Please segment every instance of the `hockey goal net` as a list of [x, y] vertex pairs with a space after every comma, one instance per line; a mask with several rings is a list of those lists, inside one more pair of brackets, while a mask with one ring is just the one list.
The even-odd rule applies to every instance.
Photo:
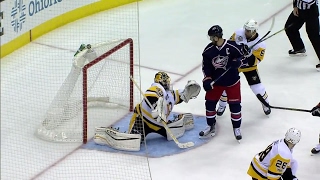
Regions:
[[133, 39], [125, 39], [123, 40], [116, 40], [89, 45], [84, 46], [82, 51], [80, 51], [74, 56], [71, 70], [52, 101], [41, 125], [36, 131], [36, 135], [40, 138], [48, 141], [59, 142], [81, 142], [86, 143], [91, 136], [92, 138], [94, 131], [94, 127], [105, 126], [109, 126], [126, 116], [129, 112], [133, 111], [134, 103], [133, 83], [130, 80], [130, 76], [134, 77], [133, 50]]

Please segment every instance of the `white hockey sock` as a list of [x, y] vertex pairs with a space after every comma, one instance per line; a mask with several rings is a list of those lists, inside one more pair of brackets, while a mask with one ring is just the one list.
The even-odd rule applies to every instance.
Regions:
[[219, 102], [219, 106], [224, 107], [228, 106], [227, 105], [227, 95], [225, 91], [224, 90], [220, 98]]
[[255, 95], [259, 94], [264, 98], [267, 103], [269, 103], [268, 96], [268, 94], [267, 94], [264, 86], [260, 83], [259, 84], [251, 85], [250, 87], [253, 92]]
[[316, 145], [315, 149], [318, 151], [320, 151], [320, 144]]

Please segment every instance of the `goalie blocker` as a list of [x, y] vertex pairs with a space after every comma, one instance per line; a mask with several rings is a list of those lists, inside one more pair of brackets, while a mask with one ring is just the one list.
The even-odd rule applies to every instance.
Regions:
[[[96, 144], [102, 145], [106, 145], [114, 149], [129, 151], [140, 151], [140, 145], [144, 142], [144, 138], [142, 137], [140, 133], [134, 134], [130, 134], [123, 132], [119, 132], [119, 130], [111, 127], [97, 127], [95, 130], [95, 134], [93, 139]], [[194, 122], [193, 117], [191, 113], [187, 113], [185, 114], [180, 114], [172, 121], [168, 121], [168, 126], [176, 138], [183, 136], [186, 130], [190, 130], [194, 128]], [[168, 138], [166, 139], [171, 142], [172, 139], [167, 133], [163, 126], [160, 127], [161, 130], [156, 133]], [[136, 123], [142, 125], [143, 121], [137, 118]], [[145, 129], [145, 136], [152, 131], [149, 129]], [[143, 126], [148, 127], [147, 124]]]

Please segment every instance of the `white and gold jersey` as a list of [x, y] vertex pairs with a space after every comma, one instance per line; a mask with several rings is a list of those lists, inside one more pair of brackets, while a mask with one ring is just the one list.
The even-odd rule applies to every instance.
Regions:
[[[249, 67], [241, 68], [238, 70], [241, 72], [246, 72], [251, 71], [257, 69], [257, 64], [263, 60], [266, 48], [266, 46], [265, 42], [260, 42], [259, 44], [255, 45], [252, 49], [252, 56], [254, 57], [250, 57], [247, 59], [252, 58], [251, 60], [248, 60], [250, 66]], [[251, 41], [246, 40], [245, 31], [242, 27], [241, 29], [236, 30], [230, 39], [234, 41], [236, 41], [237, 44], [241, 44], [242, 43], [248, 45], [248, 47], [250, 47], [259, 41], [261, 38], [260, 34], [258, 34], [258, 37]]]
[[262, 151], [255, 156], [252, 161], [249, 167], [247, 174], [254, 178], [258, 180], [278, 180], [288, 167], [293, 159], [292, 158], [292, 152], [288, 147], [283, 138], [279, 140], [275, 141], [271, 144], [263, 151]]
[[147, 98], [153, 107], [153, 108], [151, 108], [145, 99], [139, 104], [135, 107], [135, 111], [137, 112], [137, 115], [142, 115], [143, 117], [144, 122], [152, 129], [156, 131], [160, 129], [162, 126], [162, 124], [157, 122], [156, 118], [152, 117], [151, 112], [155, 107], [157, 103], [159, 97], [163, 97], [164, 98], [166, 103], [167, 103], [167, 108], [163, 110], [167, 116], [168, 117], [172, 111], [173, 107], [177, 104], [183, 102], [180, 98], [180, 93], [182, 93], [182, 90], [166, 90], [158, 83], [153, 83], [151, 86], [145, 93], [146, 98]]

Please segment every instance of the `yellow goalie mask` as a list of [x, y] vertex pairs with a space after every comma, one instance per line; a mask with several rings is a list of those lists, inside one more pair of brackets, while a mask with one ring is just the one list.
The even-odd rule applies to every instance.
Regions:
[[163, 72], [159, 72], [155, 74], [154, 82], [157, 83], [161, 84], [165, 90], [169, 90], [170, 88], [170, 82], [171, 80], [167, 73]]

